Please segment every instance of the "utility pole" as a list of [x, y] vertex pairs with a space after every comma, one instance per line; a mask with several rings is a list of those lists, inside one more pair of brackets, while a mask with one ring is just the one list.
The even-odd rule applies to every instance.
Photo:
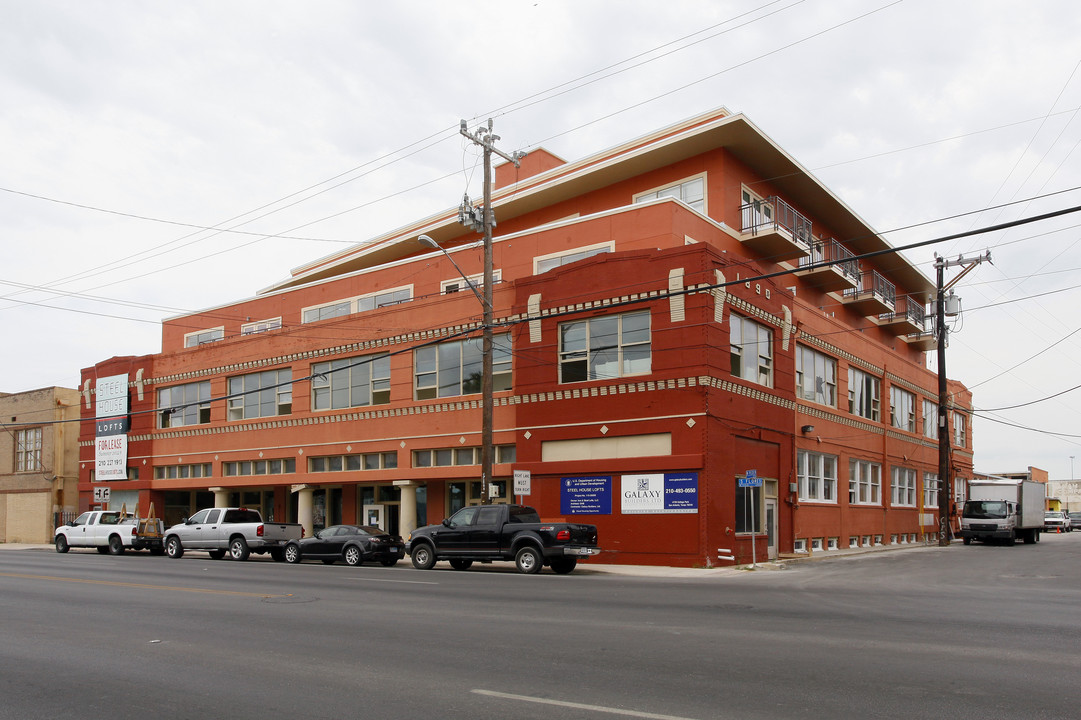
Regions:
[[[936, 342], [937, 346], [938, 384], [939, 496], [939, 546], [948, 546], [951, 539], [950, 535], [949, 510], [953, 494], [953, 485], [950, 473], [950, 438], [948, 416], [948, 399], [945, 355], [947, 335], [945, 320], [946, 312], [946, 289], [951, 288], [970, 271], [985, 260], [989, 262], [991, 258], [989, 250], [985, 255], [967, 259], [962, 257], [949, 261], [935, 254], [936, 280]], [[964, 264], [965, 270], [947, 285], [944, 286], [944, 268]]]
[[[493, 266], [492, 230], [495, 223], [491, 205], [491, 154], [496, 154], [518, 167], [522, 154], [516, 153], [508, 155], [494, 147], [494, 142], [501, 138], [493, 133], [493, 119], [488, 119], [486, 129], [483, 125], [474, 133], [468, 132], [467, 123], [463, 118], [460, 125], [460, 134], [483, 148], [483, 200], [481, 224], [483, 232], [483, 293], [482, 390], [481, 505], [489, 505], [489, 485], [492, 480], [493, 448], [493, 336], [492, 327], [494, 318], [492, 304], [494, 275]], [[460, 219], [474, 216], [467, 196], [459, 215]]]

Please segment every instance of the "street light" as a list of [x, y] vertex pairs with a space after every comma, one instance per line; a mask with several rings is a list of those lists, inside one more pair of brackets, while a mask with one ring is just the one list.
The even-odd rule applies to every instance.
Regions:
[[475, 283], [469, 279], [446, 250], [427, 235], [418, 236], [418, 242], [426, 246], [439, 250], [447, 257], [480, 302], [483, 310], [482, 361], [482, 418], [481, 463], [482, 476], [481, 483], [481, 504], [489, 504], [489, 491], [488, 486], [492, 478], [493, 454], [493, 386], [492, 333], [493, 315], [491, 299], [491, 285], [493, 278], [490, 234], [486, 233], [484, 263], [485, 263], [483, 296], [478, 290]]

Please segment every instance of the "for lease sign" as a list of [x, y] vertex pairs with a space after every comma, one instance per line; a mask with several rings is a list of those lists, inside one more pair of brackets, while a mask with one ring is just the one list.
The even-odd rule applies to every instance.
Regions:
[[100, 378], [96, 381], [95, 392], [96, 435], [95, 442], [95, 481], [125, 480], [127, 476], [126, 466], [127, 458], [127, 424], [126, 417], [128, 410], [128, 376], [124, 374]]

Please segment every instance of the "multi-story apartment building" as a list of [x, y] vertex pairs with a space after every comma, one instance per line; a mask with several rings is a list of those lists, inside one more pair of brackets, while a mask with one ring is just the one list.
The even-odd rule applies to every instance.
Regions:
[[0, 436], [0, 542], [44, 543], [52, 541], [53, 529], [64, 517], [65, 510], [70, 515], [78, 504], [78, 411], [79, 394], [73, 388], [51, 387], [16, 393], [0, 393], [0, 422], [4, 423]]
[[[496, 169], [494, 191], [494, 441], [493, 502], [508, 502], [515, 469], [531, 472], [530, 494], [522, 499], [546, 516], [596, 523], [607, 562], [689, 565], [747, 562], [786, 552], [921, 541], [938, 530], [937, 380], [924, 361], [933, 341], [924, 312], [934, 284], [898, 253], [881, 236], [743, 116], [720, 109], [572, 163], [541, 150]], [[479, 234], [459, 223], [456, 208], [302, 267], [254, 297], [164, 321], [161, 354], [110, 359], [83, 371], [82, 488], [87, 506], [96, 487], [143, 509], [153, 500], [171, 522], [203, 505], [241, 503], [315, 528], [339, 522], [376, 523], [401, 534], [480, 500], [482, 306], [448, 258], [416, 240], [425, 233], [445, 248], [471, 282], [483, 276]], [[958, 478], [972, 475], [970, 395], [960, 383], [950, 382], [951, 469]], [[124, 439], [95, 438], [94, 416], [124, 415], [110, 427]], [[116, 479], [107, 482], [93, 475], [96, 453]], [[106, 411], [87, 409], [104, 386]], [[743, 488], [749, 475], [762, 485]]]

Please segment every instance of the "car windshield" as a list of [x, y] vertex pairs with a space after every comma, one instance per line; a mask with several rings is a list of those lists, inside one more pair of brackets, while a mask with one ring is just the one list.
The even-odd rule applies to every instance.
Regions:
[[1045, 519], [1062, 519], [1063, 516], [1062, 513], [1054, 511], [1046, 511], [1045, 514]]
[[963, 508], [962, 516], [966, 518], [997, 519], [1001, 519], [1006, 517], [1007, 511], [1006, 503], [1002, 501], [967, 501]]

